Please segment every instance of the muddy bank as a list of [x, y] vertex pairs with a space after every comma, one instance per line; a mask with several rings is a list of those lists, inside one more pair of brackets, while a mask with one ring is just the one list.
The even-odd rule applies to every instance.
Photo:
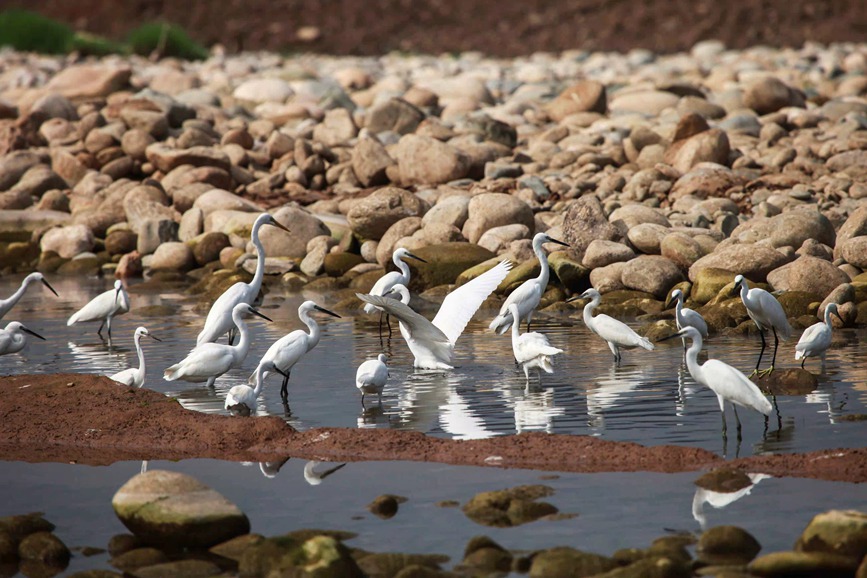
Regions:
[[[104, 377], [80, 374], [6, 376], [0, 379], [0, 460], [73, 462], [100, 465], [122, 460], [211, 458], [238, 461], [268, 461], [287, 456], [338, 461], [385, 460], [431, 461], [461, 465], [494, 466], [570, 472], [626, 472], [630, 471], [679, 472], [714, 468], [725, 460], [703, 449], [668, 445], [648, 447], [638, 444], [606, 441], [592, 437], [532, 433], [466, 441], [432, 438], [418, 432], [319, 428], [299, 433], [278, 417], [244, 418], [205, 414], [185, 409], [175, 400], [149, 390], [120, 387]], [[867, 448], [742, 458], [728, 463], [745, 471], [848, 482], [867, 482]]]

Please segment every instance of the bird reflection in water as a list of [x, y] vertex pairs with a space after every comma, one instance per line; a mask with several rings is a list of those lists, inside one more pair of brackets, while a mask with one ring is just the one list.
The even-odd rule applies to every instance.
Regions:
[[305, 465], [303, 472], [304, 478], [307, 483], [312, 486], [320, 485], [324, 479], [330, 476], [347, 465], [346, 463], [341, 463], [325, 470], [317, 471], [316, 468], [324, 462], [310, 459]]
[[588, 390], [586, 396], [588, 419], [589, 426], [595, 430], [606, 430], [605, 415], [622, 403], [629, 397], [630, 393], [644, 385], [649, 379], [648, 370], [641, 366], [632, 366], [612, 365], [603, 376], [596, 378], [593, 389]]
[[751, 483], [745, 487], [733, 492], [724, 492], [714, 491], [699, 487], [698, 486], [693, 498], [692, 507], [692, 514], [694, 518], [699, 524], [702, 530], [706, 529], [707, 525], [707, 518], [704, 512], [704, 504], [708, 504], [716, 509], [722, 509], [746, 496], [750, 494], [754, 486], [763, 480], [773, 477], [769, 475], [760, 473], [747, 473]]

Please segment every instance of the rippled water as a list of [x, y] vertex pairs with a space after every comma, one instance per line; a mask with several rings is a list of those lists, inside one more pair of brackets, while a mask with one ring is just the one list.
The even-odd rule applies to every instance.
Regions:
[[[605, 343], [589, 333], [577, 315], [540, 315], [534, 327], [566, 352], [556, 359], [555, 373], [526, 389], [523, 372], [515, 368], [508, 335], [496, 336], [485, 330], [493, 311], [481, 311], [458, 342], [455, 370], [446, 373], [412, 370], [412, 356], [396, 329], [392, 338], [379, 341], [377, 318], [358, 312], [336, 319], [319, 314], [323, 334], [320, 344], [293, 368], [289, 389], [289, 413], [279, 398], [280, 376], [272, 376], [260, 400], [258, 414], [283, 416], [297, 429], [324, 426], [397, 428], [462, 439], [478, 438], [531, 430], [591, 435], [652, 445], [667, 443], [697, 446], [728, 456], [864, 445], [867, 422], [839, 422], [837, 418], [848, 413], [864, 413], [867, 402], [867, 360], [863, 354], [865, 330], [838, 331], [821, 373], [817, 390], [807, 395], [776, 397], [778, 410], [767, 423], [757, 412], [741, 411], [744, 443], [737, 449], [732, 435], [724, 449], [716, 395], [693, 381], [682, 362], [680, 343], [663, 344], [655, 351], [626, 351], [621, 366], [615, 365]], [[216, 387], [162, 380], [162, 369], [182, 358], [193, 345], [204, 316], [194, 311], [195, 302], [182, 293], [156, 295], [131, 289], [132, 312], [115, 319], [112, 348], [97, 337], [95, 323], [67, 327], [64, 320], [93, 296], [109, 287], [108, 280], [52, 279], [60, 299], [35, 285], [4, 321], [19, 320], [49, 339], [45, 343], [33, 339], [22, 354], [0, 357], [0, 373], [49, 372], [113, 373], [137, 362], [131, 334], [142, 323], [164, 341], [143, 340], [149, 370], [145, 386], [178, 398], [184, 406], [206, 412], [222, 412], [225, 394], [231, 386], [245, 382], [259, 358], [274, 340], [299, 327], [297, 307], [304, 298], [314, 298], [327, 307], [328, 295], [281, 295], [278, 290], [267, 295], [262, 308], [275, 322], [250, 321], [254, 340], [244, 365], [217, 380]], [[389, 356], [390, 376], [380, 408], [370, 396], [363, 410], [353, 381], [357, 365], [383, 351]], [[707, 345], [711, 355], [749, 372], [760, 349], [758, 337], [714, 336]], [[780, 347], [778, 367], [793, 366], [794, 338]], [[171, 305], [174, 315], [146, 316], [149, 305]], [[19, 280], [7, 277], [0, 281], [0, 295], [12, 294]], [[818, 373], [822, 367], [820, 360], [811, 360], [807, 368]]]

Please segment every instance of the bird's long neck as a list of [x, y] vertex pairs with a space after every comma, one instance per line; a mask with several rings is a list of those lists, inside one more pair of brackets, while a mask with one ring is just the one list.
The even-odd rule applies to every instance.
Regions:
[[232, 346], [233, 356], [236, 362], [246, 357], [250, 343], [250, 337], [248, 328], [244, 320], [239, 313], [233, 311], [232, 318], [239, 331], [240, 335], [239, 341], [236, 345]]
[[24, 279], [18, 289], [6, 300], [8, 303], [15, 304], [24, 294], [28, 286], [33, 280], [29, 276]]
[[519, 316], [516, 308], [509, 307], [513, 317], [513, 321], [511, 325], [511, 329], [513, 342], [517, 342], [520, 336], [519, 325]]
[[675, 310], [675, 316], [677, 321], [682, 324], [683, 296], [679, 295], [676, 301]]
[[264, 379], [263, 378], [264, 371], [266, 371], [265, 364], [260, 363], [257, 367], [254, 374], [255, 386], [253, 390], [254, 397], [258, 397], [261, 391], [263, 384]]
[[394, 263], [400, 271], [404, 279], [404, 282], [408, 282], [410, 275], [410, 270], [409, 265], [400, 258], [396, 256], [393, 260]]
[[320, 329], [318, 323], [311, 317], [309, 315], [307, 311], [302, 311], [299, 315], [299, 317], [303, 323], [307, 326], [309, 332], [308, 341], [308, 351], [317, 345], [320, 339]]
[[583, 310], [583, 319], [588, 328], [592, 328], [593, 322], [593, 312], [598, 305], [600, 301], [600, 297], [596, 296], [587, 304], [585, 306]]
[[550, 273], [547, 255], [544, 250], [541, 242], [534, 245], [533, 249], [540, 263], [540, 273], [537, 279], [541, 285], [546, 286], [548, 282]]
[[139, 372], [143, 380], [144, 379], [146, 370], [145, 367], [145, 361], [143, 352], [141, 344], [141, 335], [136, 334], [134, 340], [139, 362]]
[[249, 285], [253, 289], [256, 294], [258, 294], [262, 284], [264, 274], [265, 262], [265, 250], [259, 238], [259, 232], [261, 225], [259, 222], [255, 223], [251, 233], [251, 239], [257, 251], [257, 266], [252, 280]]
[[831, 317], [832, 313], [830, 308], [826, 308], [824, 315], [824, 321], [826, 325], [827, 325], [829, 329], [833, 329], [833, 327]]
[[746, 305], [749, 300], [749, 289], [747, 285], [746, 281], [743, 281], [740, 286], [740, 296], [742, 300]]
[[693, 338], [692, 342], [686, 353], [686, 361], [688, 370], [693, 377], [693, 378], [697, 380], [697, 376], [701, 374], [702, 369], [698, 362], [698, 355], [702, 349], [703, 343], [700, 337], [696, 338]]

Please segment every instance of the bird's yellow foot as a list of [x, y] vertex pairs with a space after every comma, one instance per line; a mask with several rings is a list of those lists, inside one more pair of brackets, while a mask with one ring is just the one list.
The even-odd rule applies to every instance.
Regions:
[[774, 366], [773, 365], [768, 368], [764, 370], [757, 372], [759, 378], [765, 377], [771, 374], [774, 370]]
[[753, 372], [747, 377], [751, 378], [759, 374], [759, 370], [758, 369], [754, 369]]

